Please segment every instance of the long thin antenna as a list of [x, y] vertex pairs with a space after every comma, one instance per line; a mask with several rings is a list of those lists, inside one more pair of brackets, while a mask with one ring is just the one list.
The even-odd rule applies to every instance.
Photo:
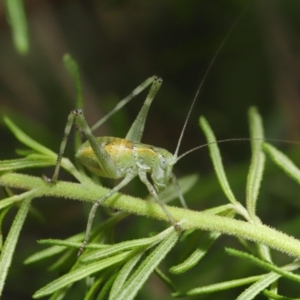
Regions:
[[278, 139], [272, 138], [230, 138], [228, 139], [223, 139], [214, 141], [209, 143], [203, 144], [193, 148], [182, 154], [177, 158], [176, 162], [177, 162], [185, 156], [197, 150], [208, 146], [212, 144], [216, 144], [229, 142], [236, 141], [238, 142], [243, 141], [251, 141], [255, 140], [262, 141], [267, 141], [274, 142], [285, 143], [289, 144], [300, 145], [300, 142], [291, 140]]
[[205, 80], [206, 80], [207, 76], [211, 69], [216, 59], [224, 45], [233, 30], [239, 22], [244, 15], [248, 8], [248, 6], [246, 6], [246, 7], [233, 24], [223, 39], [221, 43], [213, 57], [201, 81], [193, 100], [191, 105], [186, 119], [183, 126], [178, 142], [174, 155], [177, 158], [182, 139], [191, 113], [195, 103], [201, 90]]

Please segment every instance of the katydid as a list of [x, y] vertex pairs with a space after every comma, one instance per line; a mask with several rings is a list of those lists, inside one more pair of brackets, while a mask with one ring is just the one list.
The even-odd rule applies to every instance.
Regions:
[[[172, 171], [173, 167], [179, 159], [183, 157], [185, 154], [178, 157], [179, 148], [184, 134], [187, 123], [196, 100], [204, 82], [220, 50], [231, 32], [241, 16], [240, 16], [228, 32], [218, 49], [210, 63], [199, 86], [188, 113], [175, 150], [174, 154], [164, 149], [141, 143], [141, 140], [148, 111], [151, 104], [162, 83], [162, 79], [156, 76], [152, 76], [146, 80], [135, 89], [112, 110], [91, 128], [88, 125], [81, 109], [74, 109], [69, 115], [65, 129], [63, 139], [61, 143], [53, 176], [49, 182], [56, 182], [57, 180], [62, 158], [73, 123], [75, 122], [79, 128], [85, 134], [87, 141], [81, 145], [76, 154], [76, 158], [90, 171], [96, 175], [116, 179], [124, 178], [116, 186], [96, 201], [93, 205], [89, 215], [84, 241], [79, 249], [78, 256], [82, 253], [85, 247], [88, 242], [95, 213], [99, 205], [104, 201], [129, 183], [134, 177], [139, 176], [140, 180], [145, 184], [149, 192], [155, 199], [168, 218], [171, 224], [180, 232], [181, 228], [177, 222], [181, 220], [175, 220], [165, 207], [164, 203], [159, 200], [158, 192], [166, 188], [171, 180], [174, 184], [182, 204], [186, 208], [185, 201], [181, 192], [175, 176]], [[111, 116], [137, 95], [150, 86], [150, 89], [143, 105], [139, 113], [128, 132], [125, 138], [107, 137], [95, 137], [92, 132], [95, 128], [100, 126]], [[149, 180], [147, 175], [150, 175], [152, 182]]]
[[[129, 183], [134, 177], [139, 176], [140, 180], [145, 184], [149, 192], [155, 199], [167, 216], [170, 222], [179, 232], [182, 228], [178, 225], [159, 198], [158, 192], [166, 188], [170, 180], [172, 180], [180, 198], [182, 205], [186, 207], [184, 198], [181, 192], [175, 176], [172, 172], [173, 167], [177, 160], [177, 155], [181, 139], [181, 137], [174, 155], [164, 149], [140, 143], [142, 136], [147, 115], [149, 108], [154, 97], [162, 84], [162, 79], [156, 76], [152, 76], [145, 81], [115, 107], [115, 109], [101, 119], [94, 127], [101, 125], [107, 119], [135, 96], [150, 85], [150, 89], [145, 101], [138, 115], [124, 139], [113, 137], [95, 137], [86, 121], [82, 109], [74, 109], [69, 115], [58, 155], [56, 166], [51, 181], [56, 183], [60, 167], [61, 161], [72, 126], [76, 118], [76, 123], [86, 136], [87, 141], [81, 145], [76, 154], [76, 158], [90, 171], [94, 174], [103, 177], [115, 179], [123, 178], [123, 180], [107, 193], [97, 200], [92, 207], [89, 216], [84, 240], [79, 250], [79, 256], [83, 251], [88, 241], [95, 213], [97, 208], [103, 201], [111, 196]], [[148, 179], [147, 174], [151, 174], [152, 184]]]

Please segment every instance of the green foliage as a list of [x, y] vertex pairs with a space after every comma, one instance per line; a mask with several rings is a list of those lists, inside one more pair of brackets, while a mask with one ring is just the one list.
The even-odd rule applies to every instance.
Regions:
[[23, 0], [4, 0], [8, 22], [9, 22], [11, 27], [13, 40], [16, 50], [21, 54], [27, 54], [29, 50], [29, 41], [28, 30], [27, 19], [24, 6]]
[[[157, 204], [118, 194], [105, 201], [103, 205], [122, 211], [112, 216], [106, 221], [95, 227], [92, 234], [92, 243], [88, 244], [85, 252], [68, 269], [65, 274], [46, 285], [34, 294], [34, 299], [52, 295], [67, 295], [75, 282], [90, 278], [93, 284], [87, 286], [86, 299], [109, 297], [113, 299], [133, 299], [150, 276], [176, 244], [181, 244], [190, 249], [180, 263], [170, 268], [171, 273], [179, 275], [196, 266], [210, 250], [222, 233], [257, 242], [257, 250], [252, 255], [234, 250], [227, 250], [228, 254], [236, 256], [267, 270], [272, 273], [217, 283], [204, 287], [181, 290], [180, 287], [173, 290], [173, 296], [189, 296], [220, 291], [251, 284], [245, 291], [241, 293], [238, 299], [252, 299], [282, 277], [298, 281], [300, 277], [291, 272], [299, 268], [300, 242], [293, 238], [263, 224], [255, 212], [259, 189], [261, 183], [264, 160], [259, 159], [264, 148], [272, 160], [295, 180], [299, 182], [299, 170], [284, 154], [270, 145], [259, 140], [262, 131], [260, 117], [253, 107], [250, 111], [250, 119], [252, 131], [253, 155], [248, 175], [247, 188], [247, 207], [237, 201], [230, 187], [215, 138], [207, 121], [202, 117], [200, 121], [208, 140], [211, 157], [221, 186], [230, 203], [221, 207], [216, 207], [205, 212], [198, 212], [180, 208], [168, 207], [170, 212], [185, 231], [178, 240], [180, 234], [171, 227], [151, 237], [125, 241], [114, 244], [104, 244], [99, 242], [107, 239], [107, 235], [114, 227], [131, 213], [168, 221]], [[43, 196], [54, 196], [95, 202], [106, 190], [78, 171], [69, 160], [64, 159], [63, 168], [75, 176], [80, 183], [74, 183], [60, 181], [52, 185], [40, 178], [18, 173], [14, 171], [28, 168], [55, 165], [54, 153], [30, 138], [8, 119], [6, 121], [16, 138], [32, 150], [23, 152], [25, 158], [1, 162], [0, 167], [1, 175], [0, 184], [8, 188], [17, 188], [26, 191], [18, 195], [11, 195], [0, 202], [2, 210], [21, 202], [17, 215], [5, 240], [0, 259], [1, 289], [4, 285], [20, 233], [32, 199]], [[50, 247], [33, 255], [26, 260], [26, 264], [38, 263], [46, 259], [57, 257], [51, 269], [65, 269], [69, 261], [73, 261], [83, 237], [82, 232], [63, 241], [55, 240], [40, 241]], [[269, 251], [270, 247], [297, 259], [281, 268], [273, 264]], [[175, 286], [171, 279], [160, 273], [160, 277], [167, 281], [171, 280], [167, 285]], [[242, 216], [246, 221], [234, 219], [236, 215]], [[185, 178], [180, 184], [191, 185]], [[206, 234], [201, 229], [208, 230]]]
[[[219, 191], [211, 178], [205, 176], [200, 183], [197, 175], [188, 175], [179, 180], [182, 191], [197, 202], [197, 209], [204, 204], [210, 209], [198, 211], [173, 207], [167, 208], [184, 230], [180, 235], [171, 227], [163, 230], [155, 228], [154, 221], [150, 230], [156, 229], [156, 233], [139, 233], [140, 224], [145, 218], [140, 218], [127, 235], [122, 232], [122, 236], [112, 237], [114, 232], [118, 233], [129, 215], [145, 216], [157, 220], [168, 221], [160, 208], [154, 203], [121, 194], [114, 195], [102, 205], [118, 211], [94, 226], [91, 240], [82, 256], [75, 258], [84, 236], [83, 231], [61, 240], [55, 239], [40, 240], [37, 244], [48, 247], [31, 254], [25, 261], [26, 267], [18, 265], [19, 269], [28, 268], [33, 264], [40, 268], [40, 277], [44, 279], [44, 286], [34, 293], [35, 298], [46, 297], [52, 299], [137, 299], [144, 291], [143, 287], [151, 284], [150, 275], [155, 274], [159, 278], [161, 286], [165, 286], [173, 297], [196, 297], [207, 294], [210, 300], [217, 292], [224, 298], [228, 290], [237, 291], [234, 298], [247, 300], [262, 295], [275, 299], [293, 299], [282, 295], [289, 292], [288, 285], [292, 282], [299, 291], [299, 277], [294, 271], [299, 271], [300, 244], [298, 240], [282, 232], [289, 231], [296, 234], [299, 227], [299, 217], [286, 224], [287, 231], [278, 225], [278, 229], [271, 228], [268, 221], [259, 219], [257, 209], [262, 205], [270, 211], [271, 219], [275, 218], [273, 208], [279, 203], [266, 201], [262, 187], [270, 182], [272, 189], [282, 189], [265, 164], [271, 161], [298, 184], [300, 183], [300, 170], [290, 158], [272, 145], [263, 141], [264, 135], [261, 118], [256, 109], [252, 107], [249, 111], [250, 134], [252, 155], [248, 173], [242, 176], [240, 170], [235, 171], [223, 164], [221, 152], [208, 122], [201, 116], [200, 124], [206, 136], [215, 174], [228, 204], [214, 205], [207, 196], [211, 190]], [[15, 247], [21, 243], [25, 220], [37, 215], [31, 201], [37, 198], [52, 197], [84, 201], [92, 203], [108, 191], [65, 157], [62, 161], [62, 168], [73, 176], [78, 182], [60, 181], [52, 185], [40, 178], [44, 168], [55, 165], [56, 153], [24, 132], [25, 124], [21, 129], [6, 117], [5, 122], [18, 141], [30, 149], [17, 151], [23, 158], [0, 160], [0, 184], [3, 188], [3, 196], [0, 202], [0, 297], [8, 278], [14, 274], [12, 263], [18, 261], [17, 255], [22, 250]], [[179, 45], [178, 49], [157, 54], [157, 44], [152, 42], [146, 43], [155, 45], [155, 61], [166, 61], [171, 67], [173, 73], [182, 72], [182, 66], [191, 60], [195, 68], [195, 59], [210, 53], [209, 44], [217, 44], [214, 40], [199, 43], [199, 29], [194, 25], [197, 32], [196, 39], [201, 51], [196, 50], [195, 44], [188, 44], [178, 38]], [[12, 29], [14, 44], [19, 53], [27, 53], [29, 46], [26, 18], [22, 1], [18, 0], [5, 1], [7, 16]], [[249, 80], [255, 56], [242, 54], [242, 59], [248, 63], [246, 82], [254, 92], [250, 95], [240, 84], [240, 72], [234, 72], [234, 62], [230, 61], [232, 80], [242, 94], [245, 103], [257, 98], [256, 88], [261, 82], [261, 77], [268, 78], [264, 73], [254, 81]], [[75, 87], [77, 107], [83, 107], [83, 95], [77, 63], [67, 54], [64, 58], [65, 65]], [[226, 107], [220, 108], [232, 110], [231, 99], [242, 97], [233, 97], [231, 92], [224, 93], [221, 85], [228, 86], [228, 68], [221, 65], [221, 69], [227, 73], [219, 83], [213, 82], [213, 93], [220, 92], [221, 106], [226, 102]], [[208, 12], [204, 3], [203, 9], [195, 9], [200, 1], [188, 7], [181, 1], [174, 2], [183, 21], [189, 14], [200, 21], [199, 12]], [[242, 246], [246, 252], [224, 247], [219, 241], [225, 235], [233, 236]], [[182, 111], [173, 103], [175, 96], [183, 100], [176, 90], [171, 97], [167, 97], [161, 102], [166, 108], [168, 113]], [[169, 186], [161, 198], [167, 203], [178, 197], [174, 188]], [[245, 206], [236, 187], [236, 181], [241, 186], [241, 177], [246, 183]], [[61, 108], [61, 96], [55, 98], [49, 107], [55, 111], [55, 118]], [[167, 18], [164, 9], [154, 9], [156, 16], [162, 12], [164, 23]], [[19, 173], [37, 168], [35, 176]], [[225, 258], [218, 260], [219, 249], [224, 252]], [[278, 281], [283, 279], [284, 283], [277, 292]], [[223, 26], [223, 19], [211, 24]], [[77, 133], [75, 149], [81, 143]], [[57, 212], [50, 221], [50, 227], [56, 220]], [[17, 210], [14, 220], [10, 221], [13, 210]], [[223, 269], [226, 278], [217, 277]], [[242, 268], [233, 270], [235, 261]], [[237, 109], [234, 116], [244, 118]], [[240, 68], [240, 61], [236, 55], [234, 60]], [[252, 53], [249, 43], [245, 43], [248, 52]], [[143, 18], [151, 15], [147, 6], [147, 14], [142, 14]], [[243, 34], [243, 38], [250, 35], [251, 30]], [[182, 59], [183, 51], [187, 53], [186, 60]], [[142, 59], [137, 57], [138, 69]], [[14, 280], [14, 287], [22, 282]], [[47, 277], [51, 272], [56, 279]], [[162, 31], [164, 45], [166, 34]], [[152, 71], [153, 61], [148, 61]], [[47, 140], [47, 136], [43, 130], [42, 136]], [[56, 203], [53, 198], [48, 198], [50, 202]], [[241, 124], [240, 119], [232, 125]], [[66, 221], [59, 226], [68, 226]], [[299, 19], [295, 9], [295, 20]], [[196, 54], [190, 55], [189, 48]], [[6, 235], [7, 223], [10, 229]], [[76, 20], [75, 24], [84, 25]], [[161, 34], [152, 34], [159, 38]], [[85, 46], [81, 39], [74, 35]], [[290, 206], [287, 200], [284, 205]], [[122, 38], [125, 30], [121, 30]], [[56, 151], [56, 146], [50, 148]], [[217, 264], [218, 270], [213, 269]]]

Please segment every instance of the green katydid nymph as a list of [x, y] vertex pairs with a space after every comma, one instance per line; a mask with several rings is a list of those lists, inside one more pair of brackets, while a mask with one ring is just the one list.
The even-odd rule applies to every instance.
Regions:
[[[76, 158], [90, 171], [94, 174], [103, 177], [115, 179], [123, 178], [123, 180], [107, 193], [95, 202], [90, 212], [84, 241], [79, 250], [79, 255], [82, 253], [89, 239], [91, 229], [95, 213], [97, 208], [103, 201], [111, 196], [129, 183], [134, 177], [139, 176], [140, 180], [145, 184], [149, 192], [156, 200], [168, 218], [170, 222], [179, 232], [181, 228], [173, 218], [159, 198], [158, 193], [166, 188], [170, 181], [174, 183], [180, 199], [183, 206], [186, 207], [185, 201], [181, 192], [175, 176], [172, 171], [174, 165], [178, 159], [178, 152], [184, 130], [183, 130], [178, 143], [177, 148], [174, 154], [164, 149], [145, 144], [140, 143], [144, 129], [144, 127], [150, 105], [162, 83], [162, 79], [156, 76], [152, 76], [145, 81], [140, 85], [118, 104], [109, 114], [104, 117], [91, 129], [87, 123], [81, 109], [76, 109], [70, 112], [64, 133], [64, 137], [61, 144], [54, 173], [50, 182], [56, 182], [58, 177], [61, 161], [72, 126], [75, 122], [84, 133], [87, 139], [87, 141], [81, 145], [76, 154]], [[143, 105], [137, 117], [128, 132], [125, 138], [107, 137], [94, 137], [92, 130], [102, 124], [114, 113], [139, 93], [149, 86], [151, 85], [149, 92]], [[149, 173], [152, 181], [147, 178]]]
[[[97, 208], [101, 203], [124, 187], [134, 178], [138, 176], [146, 186], [149, 192], [156, 200], [168, 218], [171, 224], [180, 232], [181, 228], [178, 224], [179, 220], [175, 220], [166, 208], [164, 204], [159, 198], [158, 192], [164, 190], [171, 181], [175, 185], [180, 201], [185, 208], [187, 207], [173, 171], [173, 167], [177, 162], [180, 159], [188, 153], [204, 146], [196, 147], [178, 157], [178, 153], [188, 120], [199, 93], [206, 78], [220, 50], [234, 27], [238, 22], [242, 15], [241, 15], [228, 32], [218, 49], [210, 63], [199, 86], [188, 113], [181, 132], [174, 155], [165, 149], [141, 143], [145, 123], [150, 106], [155, 96], [162, 84], [162, 79], [156, 76], [152, 76], [146, 80], [136, 88], [125, 98], [119, 102], [115, 108], [97, 122], [94, 126], [90, 128], [86, 121], [82, 109], [76, 109], [70, 112], [64, 132], [64, 137], [61, 143], [53, 176], [49, 181], [53, 183], [57, 181], [62, 158], [72, 126], [75, 122], [81, 131], [85, 134], [87, 141], [81, 145], [76, 154], [76, 158], [90, 171], [94, 174], [103, 177], [117, 179], [124, 178], [116, 186], [96, 201], [92, 207], [89, 216], [84, 240], [79, 250], [78, 256], [83, 252], [89, 238], [93, 221]], [[150, 86], [150, 89], [143, 105], [139, 113], [128, 132], [125, 138], [107, 137], [97, 137], [93, 135], [92, 131], [101, 125], [116, 112], [132, 99], [144, 90]], [[151, 181], [147, 178], [151, 176]]]

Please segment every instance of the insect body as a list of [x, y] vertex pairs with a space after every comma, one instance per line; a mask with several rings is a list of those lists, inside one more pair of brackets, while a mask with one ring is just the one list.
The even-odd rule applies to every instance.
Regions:
[[[87, 140], [78, 150], [76, 157], [87, 169], [96, 175], [116, 179], [123, 178], [120, 183], [96, 201], [90, 212], [84, 241], [79, 250], [79, 255], [82, 253], [89, 238], [92, 224], [97, 207], [104, 201], [129, 183], [134, 177], [139, 176], [140, 180], [145, 184], [149, 192], [155, 199], [167, 216], [170, 222], [177, 230], [182, 230], [170, 214], [163, 203], [159, 200], [158, 191], [165, 189], [171, 179], [178, 192], [179, 197], [184, 206], [186, 205], [178, 185], [176, 178], [172, 172], [173, 166], [177, 161], [178, 145], [174, 155], [164, 149], [140, 143], [142, 136], [147, 115], [149, 108], [154, 97], [162, 83], [162, 79], [156, 76], [152, 76], [134, 90], [130, 95], [119, 103], [114, 110], [104, 117], [105, 120], [129, 101], [146, 87], [151, 84], [151, 88], [141, 109], [125, 138], [105, 137], [100, 137], [96, 138], [93, 134], [85, 119], [81, 109], [76, 109], [71, 112], [68, 119], [63, 140], [61, 144], [54, 173], [52, 178], [52, 182], [56, 182], [58, 175], [61, 161], [69, 134], [73, 124], [74, 120], [86, 136]], [[152, 182], [149, 181], [147, 174], [150, 174]], [[99, 122], [103, 124], [103, 118]], [[180, 144], [181, 137], [178, 144]]]
[[105, 154], [109, 162], [108, 167], [104, 169], [100, 168], [97, 158], [88, 140], [78, 150], [76, 157], [89, 170], [98, 176], [116, 179], [126, 177], [129, 173], [133, 178], [139, 174], [141, 181], [145, 173], [150, 173], [153, 183], [153, 184], [157, 191], [165, 189], [172, 175], [172, 167], [176, 162], [176, 158], [171, 153], [164, 149], [140, 143], [134, 142], [124, 139], [112, 137], [98, 137], [97, 140], [99, 146]]

